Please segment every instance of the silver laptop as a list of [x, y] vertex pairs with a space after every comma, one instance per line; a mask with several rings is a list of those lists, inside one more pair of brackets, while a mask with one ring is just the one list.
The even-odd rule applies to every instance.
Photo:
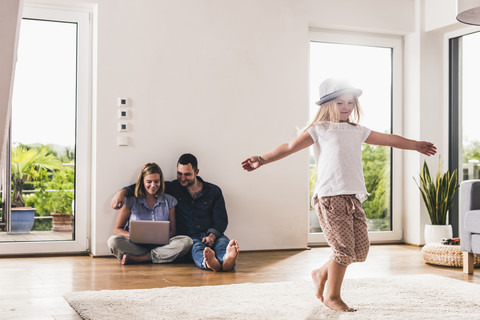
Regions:
[[169, 244], [169, 221], [144, 221], [130, 220], [129, 225], [130, 241], [134, 243], [143, 244]]

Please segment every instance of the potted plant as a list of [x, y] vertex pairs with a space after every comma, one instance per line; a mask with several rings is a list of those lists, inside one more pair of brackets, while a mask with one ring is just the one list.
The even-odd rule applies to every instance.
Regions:
[[61, 165], [60, 161], [43, 146], [40, 150], [32, 148], [29, 149], [25, 146], [19, 145], [12, 151], [11, 168], [11, 176], [13, 187], [13, 194], [11, 208], [11, 228], [10, 233], [29, 233], [34, 223], [35, 208], [25, 207], [25, 201], [23, 197], [23, 191], [25, 182], [47, 177], [49, 172], [53, 170], [60, 169]]
[[440, 242], [442, 238], [451, 238], [453, 235], [451, 225], [447, 225], [447, 213], [453, 204], [453, 199], [456, 191], [459, 187], [457, 180], [457, 170], [454, 170], [452, 174], [447, 170], [442, 176], [441, 169], [441, 160], [439, 160], [439, 169], [433, 181], [427, 164], [424, 160], [422, 171], [419, 176], [420, 180], [420, 184], [415, 180], [420, 191], [431, 221], [431, 225], [425, 225], [425, 243]]
[[72, 182], [69, 181], [73, 179], [73, 176], [69, 180], [68, 175], [73, 173], [73, 171], [57, 171], [50, 186], [53, 190], [48, 193], [48, 208], [52, 217], [52, 231], [67, 232], [72, 232], [72, 219], [74, 195]]

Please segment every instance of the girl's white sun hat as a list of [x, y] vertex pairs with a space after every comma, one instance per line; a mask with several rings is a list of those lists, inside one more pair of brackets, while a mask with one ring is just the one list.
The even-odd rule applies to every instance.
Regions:
[[321, 83], [319, 88], [320, 100], [315, 104], [319, 105], [335, 99], [340, 96], [346, 94], [352, 94], [358, 97], [362, 94], [362, 90], [352, 87], [347, 81], [330, 78]]

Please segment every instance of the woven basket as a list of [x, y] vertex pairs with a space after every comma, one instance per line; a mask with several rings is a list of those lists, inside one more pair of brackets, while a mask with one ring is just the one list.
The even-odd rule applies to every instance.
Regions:
[[[445, 245], [438, 243], [428, 243], [422, 248], [421, 252], [424, 259], [427, 263], [437, 265], [455, 267], [463, 267], [463, 253], [459, 245]], [[474, 267], [480, 267], [480, 255], [476, 254], [474, 256]]]

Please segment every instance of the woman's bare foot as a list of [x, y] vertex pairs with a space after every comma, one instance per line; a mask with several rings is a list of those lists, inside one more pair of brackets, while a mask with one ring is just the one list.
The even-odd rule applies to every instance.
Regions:
[[239, 254], [239, 243], [235, 240], [231, 240], [228, 245], [226, 249], [226, 254], [225, 254], [223, 263], [222, 268], [223, 271], [231, 271], [235, 265]]
[[341, 298], [330, 298], [326, 297], [324, 300], [324, 304], [329, 308], [335, 311], [350, 312], [354, 312], [358, 310], [353, 308], [352, 308], [345, 304]]
[[325, 284], [328, 278], [328, 262], [327, 262], [320, 268], [316, 269], [311, 272], [311, 274], [314, 284], [316, 292], [316, 296], [323, 302], [324, 302], [323, 291], [324, 293]]
[[141, 256], [137, 256], [126, 254], [124, 254], [122, 258], [121, 263], [123, 265], [141, 263], [143, 263], [148, 261], [148, 257], [146, 254]]
[[205, 263], [208, 268], [214, 271], [220, 271], [221, 269], [221, 265], [215, 256], [215, 252], [211, 249], [212, 248], [206, 247], [203, 252], [204, 258]]

